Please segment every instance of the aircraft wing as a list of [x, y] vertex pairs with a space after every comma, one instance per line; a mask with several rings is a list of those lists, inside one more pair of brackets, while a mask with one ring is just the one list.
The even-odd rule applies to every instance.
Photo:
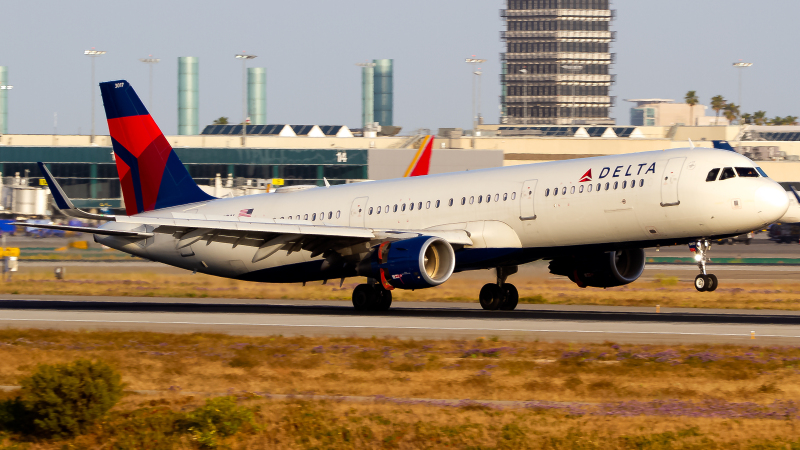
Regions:
[[111, 215], [95, 214], [89, 213], [76, 208], [44, 164], [41, 162], [37, 162], [41, 172], [47, 183], [53, 197], [59, 210], [67, 216], [72, 217], [94, 220], [114, 221], [115, 216]]
[[137, 238], [143, 238], [152, 237], [154, 233], [145, 232], [118, 230], [97, 228], [60, 225], [54, 224], [34, 224], [23, 222], [13, 222], [12, 225], [36, 228], [52, 229], [78, 232], [114, 236]]

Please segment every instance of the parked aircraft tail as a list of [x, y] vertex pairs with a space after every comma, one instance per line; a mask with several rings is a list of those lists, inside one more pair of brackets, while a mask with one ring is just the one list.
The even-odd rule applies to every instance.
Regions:
[[100, 83], [103, 101], [127, 214], [132, 215], [157, 209], [209, 200], [214, 198], [202, 191], [193, 180], [127, 80], [118, 80]]
[[722, 140], [713, 140], [713, 147], [717, 149], [729, 150], [730, 151], [735, 151], [729, 143], [728, 141]]
[[418, 151], [413, 158], [404, 175], [404, 177], [411, 177], [424, 175], [428, 175], [429, 171], [431, 154], [432, 154], [432, 148], [434, 140], [434, 136], [428, 134], [423, 141]]

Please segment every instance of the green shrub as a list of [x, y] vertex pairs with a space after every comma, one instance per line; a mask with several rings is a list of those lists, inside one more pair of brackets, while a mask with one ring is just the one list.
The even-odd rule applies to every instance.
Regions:
[[222, 437], [230, 436], [236, 433], [244, 426], [253, 426], [253, 413], [250, 409], [238, 406], [235, 397], [230, 396], [207, 399], [205, 405], [187, 414], [183, 427], [191, 434], [193, 439], [203, 448], [217, 448], [217, 436]]
[[171, 450], [180, 439], [180, 430], [178, 425], [183, 417], [182, 413], [174, 412], [167, 407], [162, 406], [155, 408], [143, 408], [123, 415], [124, 420], [120, 422], [110, 423], [106, 426], [106, 434], [110, 436], [118, 436], [112, 447], [115, 450]]
[[64, 438], [77, 435], [85, 432], [121, 398], [123, 386], [120, 380], [120, 375], [104, 363], [80, 359], [70, 364], [39, 365], [35, 373], [31, 376], [22, 380], [22, 393], [21, 398], [27, 413], [26, 417], [17, 423], [21, 431], [44, 437]]

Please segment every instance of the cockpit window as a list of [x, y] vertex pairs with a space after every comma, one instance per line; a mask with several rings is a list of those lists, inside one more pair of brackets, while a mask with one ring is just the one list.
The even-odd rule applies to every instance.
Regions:
[[755, 168], [751, 167], [736, 167], [735, 169], [739, 177], [758, 177], [759, 175]]
[[764, 172], [762, 168], [758, 167], [756, 167], [756, 169], [762, 177], [768, 178], [768, 175]]
[[736, 177], [733, 168], [727, 167], [722, 170], [722, 173], [719, 179], [723, 180]]
[[715, 181], [720, 170], [719, 168], [714, 168], [709, 172], [707, 176], [706, 181], [709, 182]]

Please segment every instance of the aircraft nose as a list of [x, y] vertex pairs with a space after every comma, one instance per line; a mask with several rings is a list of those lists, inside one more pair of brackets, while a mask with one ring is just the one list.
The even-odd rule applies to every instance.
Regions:
[[755, 204], [760, 218], [766, 223], [771, 223], [776, 221], [782, 217], [788, 209], [789, 205], [789, 201], [785, 191], [781, 186], [776, 183], [772, 183], [758, 188], [755, 193]]

